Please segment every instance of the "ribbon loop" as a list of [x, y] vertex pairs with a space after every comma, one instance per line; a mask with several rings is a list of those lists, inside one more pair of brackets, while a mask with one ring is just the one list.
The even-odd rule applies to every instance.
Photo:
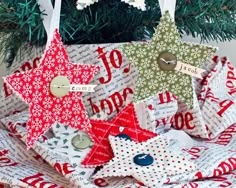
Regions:
[[158, 0], [159, 2], [160, 7], [161, 11], [161, 13], [163, 16], [165, 12], [168, 11], [169, 11], [170, 15], [174, 21], [175, 17], [175, 13], [176, 5], [176, 0]]
[[38, 0], [39, 7], [41, 12], [45, 12], [45, 15], [43, 15], [43, 23], [48, 36], [46, 48], [47, 49], [50, 43], [53, 38], [54, 32], [57, 29], [59, 29], [60, 18], [61, 6], [61, 0], [55, 0], [54, 10], [52, 4], [50, 0]]

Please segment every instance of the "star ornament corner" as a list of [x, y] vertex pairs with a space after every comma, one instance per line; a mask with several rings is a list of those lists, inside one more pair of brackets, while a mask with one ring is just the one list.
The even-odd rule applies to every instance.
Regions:
[[71, 63], [64, 47], [58, 30], [56, 29], [54, 33], [54, 36], [49, 47], [45, 50], [44, 55], [38, 67], [32, 70], [26, 72], [18, 73], [5, 77], [5, 81], [29, 106], [29, 119], [27, 125], [27, 146], [28, 148], [32, 147], [35, 142], [56, 122], [64, 124], [74, 128], [87, 131], [91, 126], [84, 106], [81, 99], [82, 92], [68, 92], [64, 97], [56, 97], [52, 92], [50, 85], [53, 79], [60, 77], [66, 78], [70, 84], [88, 84], [99, 70], [99, 66], [79, 64], [73, 64]]
[[134, 106], [131, 102], [130, 104], [123, 108], [111, 121], [103, 120], [91, 120], [92, 129], [88, 133], [90, 137], [94, 143], [90, 152], [85, 158], [82, 162], [83, 167], [95, 167], [103, 165], [111, 160], [113, 156], [113, 152], [109, 140], [109, 135], [120, 137], [132, 140], [135, 142], [140, 142], [145, 141], [151, 138], [156, 136], [157, 134], [145, 129], [141, 128], [139, 121], [138, 121]]
[[132, 176], [139, 181], [150, 187], [160, 187], [167, 181], [169, 176], [190, 172], [195, 169], [195, 164], [181, 156], [176, 154], [169, 150], [167, 146], [168, 144], [164, 137], [159, 135], [144, 142], [140, 143], [136, 143], [125, 139], [112, 136], [109, 137], [110, 142], [115, 155], [113, 159], [108, 163], [99, 171], [97, 173], [94, 178], [100, 178], [118, 176]]
[[[180, 100], [186, 104], [191, 108], [193, 107], [193, 97], [192, 76], [183, 73], [174, 69], [173, 65], [171, 69], [171, 62], [181, 62], [192, 67], [200, 68], [210, 56], [213, 56], [217, 49], [206, 45], [197, 44], [185, 42], [182, 42], [180, 35], [176, 26], [168, 11], [162, 17], [158, 26], [156, 29], [151, 41], [147, 43], [136, 43], [126, 44], [122, 46], [122, 50], [126, 55], [129, 60], [138, 70], [139, 74], [134, 95], [134, 102], [142, 101], [157, 94], [158, 93], [167, 90], [175, 95]], [[169, 62], [163, 65], [163, 61]]]

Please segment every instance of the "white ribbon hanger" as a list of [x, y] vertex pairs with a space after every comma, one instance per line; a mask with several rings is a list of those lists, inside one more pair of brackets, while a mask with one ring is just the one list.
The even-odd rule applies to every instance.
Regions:
[[[50, 45], [52, 40], [53, 40], [55, 30], [57, 29], [59, 30], [60, 21], [61, 5], [62, 0], [55, 0], [55, 2], [54, 9], [51, 2], [51, 0], [38, 0], [40, 11], [45, 13], [43, 16], [43, 23], [48, 36], [45, 50], [48, 50], [49, 45]], [[95, 85], [87, 85], [71, 84], [68, 86], [62, 86], [65, 87], [69, 87], [69, 91], [74, 92], [92, 92], [96, 91], [93, 89], [97, 86]], [[46, 54], [47, 53], [44, 53], [44, 57]], [[57, 87], [59, 86], [54, 86]]]
[[159, 2], [160, 7], [162, 15], [165, 15], [163, 14], [167, 11], [169, 11], [170, 15], [174, 21], [175, 17], [175, 13], [176, 7], [176, 0], [158, 0]]
[[50, 0], [38, 0], [39, 7], [41, 12], [43, 12], [47, 15], [43, 15], [43, 22], [45, 29], [47, 33], [48, 39], [47, 37], [46, 51], [48, 47], [53, 38], [54, 33], [55, 29], [59, 28], [60, 20], [61, 4], [61, 0], [55, 0], [54, 10], [52, 4]]

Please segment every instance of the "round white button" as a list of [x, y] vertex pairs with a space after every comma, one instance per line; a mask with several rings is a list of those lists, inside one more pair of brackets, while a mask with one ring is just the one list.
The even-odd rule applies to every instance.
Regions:
[[58, 76], [54, 78], [53, 78], [50, 84], [50, 92], [56, 97], [63, 97], [69, 93], [70, 89], [70, 82], [68, 78], [64, 76]]
[[75, 148], [80, 149], [84, 149], [88, 148], [91, 144], [92, 141], [91, 140], [89, 137], [89, 136], [81, 134], [77, 135], [72, 138], [72, 144]]

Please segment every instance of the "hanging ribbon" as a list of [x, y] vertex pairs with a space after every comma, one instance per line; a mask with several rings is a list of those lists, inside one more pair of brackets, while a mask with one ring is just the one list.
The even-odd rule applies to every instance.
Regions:
[[38, 2], [40, 10], [40, 11], [45, 13], [47, 15], [43, 15], [43, 23], [48, 36], [46, 48], [47, 49], [49, 45], [53, 38], [54, 32], [57, 29], [59, 29], [60, 20], [61, 4], [61, 0], [55, 0], [54, 10], [52, 4], [50, 0], [39, 0]]
[[176, 0], [159, 0], [159, 3], [162, 15], [165, 15], [163, 14], [167, 11], [169, 11], [170, 14], [174, 21], [175, 16], [176, 2]]
[[[38, 1], [39, 7], [41, 12], [45, 13], [43, 16], [43, 23], [48, 36], [47, 40], [46, 49], [47, 50], [50, 44], [53, 39], [55, 30], [57, 29], [59, 30], [60, 19], [61, 7], [61, 0], [55, 0], [54, 10], [51, 1], [52, 0], [40, 0]], [[94, 87], [95, 89], [96, 85], [85, 85], [72, 84], [63, 87], [69, 87], [69, 91], [74, 92], [95, 92]], [[46, 54], [47, 53], [44, 53], [44, 57]], [[43, 56], [42, 60], [44, 58]], [[53, 86], [51, 87], [56, 87], [54, 86]], [[62, 87], [61, 85], [60, 88]]]

